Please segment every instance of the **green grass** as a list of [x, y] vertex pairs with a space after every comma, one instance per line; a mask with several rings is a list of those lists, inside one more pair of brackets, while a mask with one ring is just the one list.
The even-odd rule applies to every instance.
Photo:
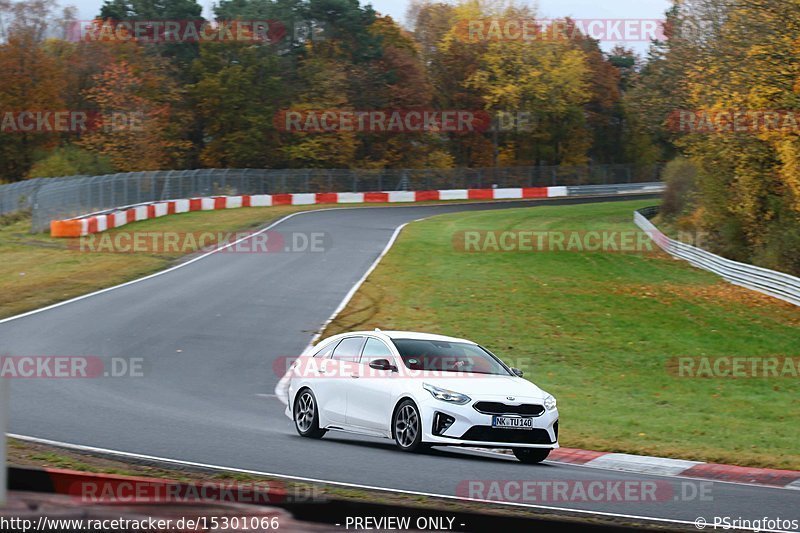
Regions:
[[527, 377], [558, 397], [561, 420], [561, 442], [564, 446], [668, 456], [733, 464], [800, 469], [797, 420], [800, 413], [800, 381], [796, 378], [695, 379], [675, 376], [666, 370], [668, 361], [675, 356], [800, 356], [800, 313], [795, 306], [723, 282], [717, 277], [660, 253], [532, 252], [467, 253], [454, 249], [453, 233], [463, 230], [635, 230], [631, 212], [654, 201], [636, 201], [443, 215], [407, 226], [398, 242], [325, 334], [358, 328], [413, 329], [466, 337], [480, 342], [511, 363], [524, 369]]

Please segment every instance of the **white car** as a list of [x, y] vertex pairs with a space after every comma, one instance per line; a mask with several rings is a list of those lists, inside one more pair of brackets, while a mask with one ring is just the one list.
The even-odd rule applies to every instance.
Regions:
[[525, 463], [538, 463], [544, 460], [552, 449], [558, 448], [558, 413], [554, 397], [523, 378], [521, 371], [507, 366], [488, 350], [468, 340], [416, 332], [375, 330], [340, 334], [324, 340], [294, 362], [276, 391], [287, 401], [286, 415], [294, 421], [298, 433], [303, 437], [320, 438], [330, 429], [394, 439], [401, 451], [416, 451], [435, 445], [511, 448], [518, 459]]

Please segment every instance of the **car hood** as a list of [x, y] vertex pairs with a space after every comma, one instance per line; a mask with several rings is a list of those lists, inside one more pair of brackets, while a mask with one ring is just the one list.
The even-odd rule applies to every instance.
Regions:
[[468, 395], [474, 399], [478, 397], [482, 399], [494, 398], [505, 401], [508, 396], [514, 397], [516, 402], [524, 399], [542, 402], [548, 394], [537, 386], [524, 378], [507, 376], [481, 375], [472, 377], [433, 377], [420, 379], [420, 387], [423, 382], [434, 386]]

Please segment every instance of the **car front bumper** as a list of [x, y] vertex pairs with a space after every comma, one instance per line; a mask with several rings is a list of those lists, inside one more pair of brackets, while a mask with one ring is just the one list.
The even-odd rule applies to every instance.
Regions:
[[[558, 448], [558, 410], [554, 409], [533, 417], [533, 429], [508, 429], [492, 428], [493, 415], [479, 412], [472, 406], [480, 400], [498, 401], [497, 397], [485, 398], [474, 398], [466, 405], [458, 405], [432, 398], [421, 401], [419, 407], [423, 425], [423, 442], [435, 445], [468, 446], [495, 448], [536, 448], [553, 449]], [[438, 413], [454, 418], [453, 422], [443, 431], [436, 431], [434, 427]], [[519, 399], [524, 403], [541, 403], [540, 401], [528, 399]]]

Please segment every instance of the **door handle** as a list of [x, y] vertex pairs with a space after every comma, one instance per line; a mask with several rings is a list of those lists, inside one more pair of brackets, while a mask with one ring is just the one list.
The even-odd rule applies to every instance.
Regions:
[[360, 378], [360, 375], [356, 374], [351, 374], [351, 378]]

